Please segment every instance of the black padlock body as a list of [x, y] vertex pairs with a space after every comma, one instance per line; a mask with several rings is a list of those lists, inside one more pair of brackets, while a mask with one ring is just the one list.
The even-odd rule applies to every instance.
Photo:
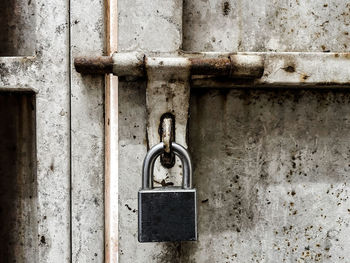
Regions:
[[176, 187], [163, 187], [149, 190], [140, 190], [138, 194], [138, 229], [138, 238], [139, 242], [150, 242], [193, 241], [197, 240], [197, 227], [196, 223], [197, 219], [196, 196], [196, 189], [184, 189]]

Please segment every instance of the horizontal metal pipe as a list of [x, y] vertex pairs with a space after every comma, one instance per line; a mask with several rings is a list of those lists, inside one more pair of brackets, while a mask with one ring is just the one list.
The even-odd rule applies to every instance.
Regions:
[[231, 61], [228, 57], [224, 58], [188, 58], [191, 63], [190, 69], [191, 75], [208, 75], [225, 76], [229, 76], [232, 68]]
[[[191, 75], [203, 75], [248, 78], [257, 78], [261, 77], [264, 69], [263, 60], [261, 56], [253, 55], [229, 55], [218, 57], [205, 57], [199, 57], [196, 54], [192, 57], [188, 56], [150, 56], [145, 58], [143, 54], [135, 52], [131, 52], [127, 53], [116, 53], [111, 57], [77, 58], [75, 59], [74, 63], [77, 71], [81, 73], [92, 74], [101, 74], [112, 73], [118, 76], [123, 76], [144, 77], [146, 74], [145, 68], [150, 67], [156, 67], [165, 71], [169, 67], [177, 66], [178, 67], [185, 66], [190, 68]], [[182, 64], [177, 65], [181, 58]], [[154, 63], [155, 60], [157, 64]]]
[[113, 73], [113, 61], [112, 57], [106, 56], [97, 56], [95, 57], [79, 57], [74, 59], [74, 65], [77, 72], [84, 74], [104, 74]]
[[[170, 68], [175, 66], [180, 67], [184, 66], [189, 67], [191, 75], [191, 87], [211, 87], [224, 88], [247, 87], [316, 87], [320, 88], [327, 87], [344, 87], [349, 88], [350, 82], [349, 67], [350, 69], [350, 53], [294, 52], [253, 52], [232, 54], [228, 53], [210, 53], [176, 54], [176, 56], [163, 54], [156, 54], [145, 57], [142, 53], [134, 52], [136, 53], [117, 53], [113, 54], [113, 61], [108, 57], [105, 59], [87, 59], [80, 58], [76, 59], [76, 66], [79, 72], [96, 74], [107, 73], [112, 73], [119, 76], [123, 76], [146, 77], [146, 68], [154, 67], [165, 72]], [[103, 66], [95, 67], [100, 63], [90, 63], [95, 61], [104, 61]], [[181, 57], [182, 65], [176, 63]]]

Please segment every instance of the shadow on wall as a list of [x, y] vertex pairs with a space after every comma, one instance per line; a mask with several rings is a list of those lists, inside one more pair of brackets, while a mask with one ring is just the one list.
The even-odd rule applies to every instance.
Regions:
[[37, 230], [37, 219], [36, 215], [37, 205], [37, 196], [35, 160], [35, 97], [32, 93], [6, 92], [0, 92], [0, 117], [1, 121], [0, 128], [0, 222], [0, 262], [37, 262], [37, 254], [36, 248], [38, 243]]
[[35, 51], [35, 0], [0, 0], [0, 56], [29, 56], [34, 55]]

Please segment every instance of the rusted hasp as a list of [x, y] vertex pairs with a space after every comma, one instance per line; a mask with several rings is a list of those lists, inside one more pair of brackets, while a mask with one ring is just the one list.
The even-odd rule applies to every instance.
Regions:
[[154, 56], [148, 56], [135, 52], [130, 52], [128, 53], [116, 53], [109, 57], [76, 58], [74, 61], [75, 68], [79, 73], [88, 74], [105, 74], [112, 73], [118, 76], [125, 76], [142, 77], [146, 76], [146, 67], [154, 66], [154, 63], [149, 64], [150, 59], [156, 58], [159, 64], [157, 67], [167, 68], [167, 64], [172, 65], [171, 61], [180, 58], [187, 61], [186, 66], [189, 66], [191, 75], [199, 75], [224, 76], [238, 78], [259, 78], [262, 76], [264, 69], [263, 57], [258, 55], [249, 55], [229, 54], [213, 57], [211, 53], [209, 57], [206, 53], [194, 54], [186, 54], [183, 56], [164, 56], [160, 55]]

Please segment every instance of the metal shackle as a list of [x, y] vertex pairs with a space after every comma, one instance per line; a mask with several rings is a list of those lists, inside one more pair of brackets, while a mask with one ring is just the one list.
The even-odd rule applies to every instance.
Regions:
[[[142, 174], [142, 189], [153, 189], [153, 175], [154, 165], [157, 158], [159, 156], [164, 152], [164, 144], [165, 143], [161, 142], [150, 149], [147, 153], [143, 163]], [[182, 188], [187, 189], [192, 187], [192, 165], [189, 153], [184, 147], [174, 142], [171, 142], [171, 149], [180, 159], [182, 163], [183, 169], [183, 177]]]

